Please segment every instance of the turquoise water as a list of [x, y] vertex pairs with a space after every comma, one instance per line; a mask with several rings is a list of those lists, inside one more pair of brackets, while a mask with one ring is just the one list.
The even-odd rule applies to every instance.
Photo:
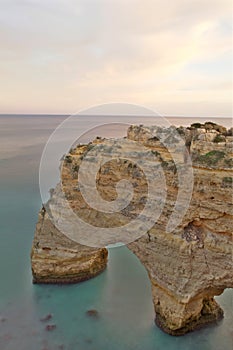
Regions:
[[[37, 117], [33, 120], [24, 117], [6, 118], [0, 117], [0, 235], [1, 239], [0, 252], [0, 350], [40, 350], [44, 349], [95, 350], [152, 350], [171, 349], [192, 350], [196, 349], [209, 350], [232, 349], [233, 339], [232, 290], [226, 290], [223, 295], [217, 298], [225, 312], [225, 318], [216, 326], [209, 327], [182, 337], [172, 337], [164, 333], [154, 325], [154, 315], [149, 281], [145, 270], [136, 257], [125, 247], [110, 249], [109, 254], [109, 262], [107, 270], [99, 276], [89, 281], [77, 285], [59, 286], [35, 285], [31, 284], [30, 259], [30, 249], [38, 211], [41, 205], [38, 183], [38, 169], [40, 156], [45, 142], [53, 128], [61, 121], [63, 117]], [[95, 318], [85, 315], [88, 309], [97, 309], [99, 317]], [[39, 320], [51, 312], [53, 318], [47, 323]], [[45, 330], [46, 324], [56, 324], [56, 329], [50, 332]], [[7, 146], [8, 153], [5, 152]]]

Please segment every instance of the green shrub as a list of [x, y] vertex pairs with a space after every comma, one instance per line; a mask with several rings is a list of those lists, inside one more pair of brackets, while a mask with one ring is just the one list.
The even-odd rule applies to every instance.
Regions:
[[227, 158], [229, 159], [225, 159], [224, 162], [225, 163], [227, 167], [232, 168], [233, 166], [233, 159], [231, 158]]
[[215, 129], [216, 131], [216, 128], [217, 124], [212, 122], [206, 122], [204, 123], [204, 127], [206, 130], [210, 130]]
[[185, 134], [184, 126], [183, 128], [182, 126], [177, 128], [176, 129], [179, 135], [184, 136]]
[[221, 135], [216, 135], [214, 139], [213, 140], [214, 143], [225, 142], [225, 138]]
[[200, 163], [205, 164], [210, 166], [215, 165], [221, 160], [225, 157], [225, 153], [221, 151], [215, 150], [209, 152], [204, 155], [199, 155], [197, 158], [197, 159]]
[[79, 170], [79, 165], [75, 165], [73, 168], [73, 172], [78, 172]]
[[156, 156], [160, 156], [160, 153], [159, 152], [155, 150], [151, 150], [151, 153]]
[[232, 187], [233, 183], [233, 178], [231, 177], [224, 177], [222, 181], [222, 187]]
[[231, 177], [224, 177], [223, 180], [223, 182], [228, 183], [232, 183], [233, 182], [233, 178]]
[[203, 126], [203, 124], [199, 123], [194, 123], [190, 125], [192, 126], [190, 127], [197, 128], [202, 128]]
[[67, 155], [65, 158], [65, 161], [68, 163], [72, 163], [72, 156], [71, 155]]

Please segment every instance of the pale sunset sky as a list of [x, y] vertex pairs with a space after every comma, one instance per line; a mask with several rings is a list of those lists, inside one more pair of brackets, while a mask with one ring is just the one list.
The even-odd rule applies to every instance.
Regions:
[[97, 104], [112, 102], [123, 102], [140, 104], [153, 109], [164, 115], [223, 117], [231, 116], [232, 112], [232, 0], [226, 0], [45, 0], [0, 0], [0, 113], [51, 113], [70, 114]]

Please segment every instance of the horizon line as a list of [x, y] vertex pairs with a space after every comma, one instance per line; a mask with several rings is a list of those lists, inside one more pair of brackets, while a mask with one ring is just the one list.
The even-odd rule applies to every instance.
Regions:
[[[67, 117], [71, 116], [75, 116], [75, 114], [63, 113], [0, 113], [0, 116], [49, 116], [67, 116]], [[216, 116], [218, 115], [212, 116], [195, 116], [175, 115], [159, 115], [159, 117], [172, 118], [199, 118], [203, 119], [208, 118], [219, 119], [224, 118], [228, 119], [232, 119], [232, 116]], [[113, 117], [117, 115], [119, 117], [124, 117], [128, 116], [135, 117], [143, 117], [143, 115], [124, 114], [120, 115], [114, 114], [102, 114], [104, 115], [98, 114], [81, 114], [77, 113], [76, 115], [89, 117], [90, 116]], [[145, 116], [148, 117], [156, 117], [156, 114], [155, 116], [151, 115], [153, 116]]]

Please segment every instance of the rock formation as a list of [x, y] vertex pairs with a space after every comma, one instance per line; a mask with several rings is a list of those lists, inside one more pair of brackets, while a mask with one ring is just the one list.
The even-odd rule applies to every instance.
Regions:
[[80, 282], [91, 278], [97, 275], [106, 268], [108, 252], [106, 248], [100, 249], [95, 249], [81, 245], [69, 239], [58, 230], [51, 221], [44, 207], [42, 208], [39, 214], [38, 221], [35, 232], [31, 254], [31, 265], [34, 283], [71, 283]]
[[[151, 282], [156, 324], [169, 334], [180, 335], [221, 318], [224, 314], [213, 297], [221, 294], [225, 288], [233, 288], [232, 231], [233, 227], [232, 220], [233, 213], [232, 194], [232, 152], [233, 140], [232, 131], [212, 123], [194, 124], [188, 128], [174, 128], [131, 126], [128, 130], [127, 139], [116, 140], [116, 145], [122, 149], [127, 148], [127, 140], [136, 141], [144, 146], [162, 167], [166, 179], [167, 195], [160, 217], [146, 234], [127, 246], [135, 253], [147, 270]], [[105, 200], [112, 201], [116, 199], [115, 185], [123, 178], [131, 179], [134, 191], [133, 198], [127, 207], [116, 213], [100, 213], [86, 204], [77, 184], [77, 175], [82, 159], [95, 144], [102, 144], [103, 150], [109, 148], [108, 140], [98, 138], [88, 145], [79, 145], [66, 156], [62, 170], [62, 182], [63, 190], [72, 208], [82, 219], [96, 226], [111, 228], [124, 225], [136, 217], [143, 209], [147, 200], [148, 184], [141, 168], [126, 159], [111, 159], [101, 167], [96, 180], [98, 191]], [[32, 251], [32, 269], [35, 283], [76, 282], [94, 276], [105, 268], [107, 260], [106, 248], [89, 248], [73, 242], [66, 237], [52, 224], [46, 211], [42, 210], [39, 215]], [[192, 194], [189, 205], [180, 222], [170, 232], [166, 229], [174, 209], [180, 185], [178, 173], [190, 155], [192, 162], [192, 168], [194, 177]], [[183, 139], [187, 149], [181, 146], [178, 134]], [[180, 211], [185, 200], [185, 196], [180, 198]], [[177, 156], [175, 163], [172, 155], [173, 149]], [[129, 153], [134, 151], [126, 149]]]
[[[213, 297], [222, 293], [224, 289], [233, 287], [232, 238], [233, 225], [232, 220], [233, 209], [232, 196], [232, 150], [233, 140], [232, 136], [226, 136], [224, 142], [213, 142], [212, 134], [223, 137], [220, 133], [211, 130], [190, 128], [190, 129], [179, 129], [184, 132], [185, 139], [190, 141], [190, 150], [193, 163], [194, 179], [194, 185], [192, 197], [188, 210], [181, 223], [172, 233], [165, 233], [165, 228], [174, 199], [172, 194], [167, 201], [163, 215], [149, 232], [149, 237], [143, 237], [130, 245], [130, 249], [137, 255], [147, 270], [151, 281], [153, 300], [156, 316], [155, 321], [162, 329], [171, 334], [176, 335], [183, 334], [204, 324], [219, 319], [223, 314]], [[166, 170], [168, 189], [168, 193], [174, 193], [174, 188], [178, 185], [174, 179], [174, 171], [167, 168]], [[144, 129], [131, 128], [129, 136], [135, 137], [135, 133], [140, 136]], [[147, 143], [149, 137], [145, 137], [145, 132], [141, 142]]]

